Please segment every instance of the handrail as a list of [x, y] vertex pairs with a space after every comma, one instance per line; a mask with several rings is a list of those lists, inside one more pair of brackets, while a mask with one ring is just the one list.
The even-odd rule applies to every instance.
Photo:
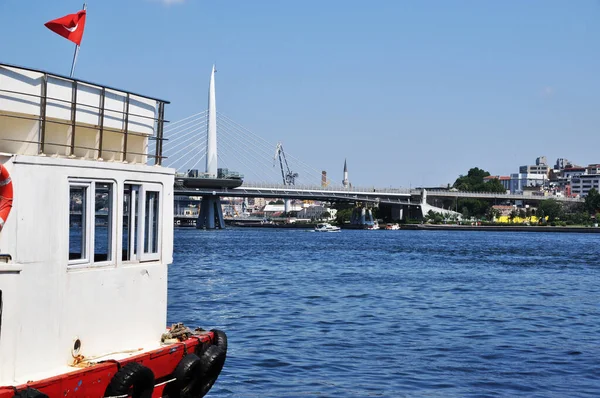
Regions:
[[[103, 152], [121, 153], [122, 161], [127, 161], [128, 154], [146, 156], [146, 160], [154, 158], [155, 164], [160, 165], [165, 157], [162, 156], [164, 135], [163, 136], [164, 118], [164, 106], [168, 101], [155, 98], [112, 87], [48, 72], [41, 70], [8, 64], [0, 63], [0, 68], [8, 73], [18, 73], [19, 70], [40, 73], [42, 82], [39, 93], [25, 92], [0, 88], [0, 93], [7, 95], [10, 101], [12, 94], [15, 100], [24, 100], [23, 97], [38, 99], [39, 114], [20, 114], [0, 113], [0, 117], [39, 121], [39, 137], [38, 141], [0, 138], [0, 140], [33, 144], [38, 144], [38, 153], [46, 153], [47, 146], [64, 147], [70, 148], [65, 155], [73, 155], [75, 149], [80, 149], [96, 151], [96, 158], [101, 160]], [[70, 145], [58, 143], [47, 142], [46, 124], [57, 124], [71, 127]], [[128, 151], [127, 144], [128, 135], [148, 137], [156, 142], [156, 150], [154, 154]], [[71, 83], [71, 99], [48, 97], [48, 78], [54, 78]], [[75, 135], [78, 128], [99, 131], [100, 137], [99, 143], [93, 148], [75, 145]], [[125, 135], [120, 150], [109, 150], [103, 147], [103, 135], [104, 131]], [[96, 95], [100, 97], [99, 106], [77, 101], [77, 93], [83, 87], [99, 91]], [[157, 102], [153, 105], [149, 103], [140, 106], [152, 112], [152, 116], [129, 112], [129, 104], [132, 96]], [[106, 108], [105, 101], [107, 91], [125, 99], [125, 110]], [[90, 112], [97, 113], [100, 120], [98, 125], [87, 123], [77, 122], [77, 111], [86, 113]], [[47, 118], [48, 107], [70, 108], [70, 118]], [[131, 123], [140, 124], [154, 133], [147, 134], [128, 130]], [[105, 118], [123, 123], [123, 128], [107, 127], [104, 122]], [[137, 118], [133, 123], [130, 118]]]
[[77, 79], [63, 75], [50, 72], [43, 70], [26, 67], [5, 63], [0, 63], [0, 67], [7, 67], [11, 68], [20, 69], [33, 72], [41, 73], [45, 75], [55, 77], [63, 80], [70, 81], [74, 81], [85, 84], [97, 87], [130, 94], [136, 96], [150, 99], [167, 104], [171, 104], [169, 101], [136, 93], [131, 91], [116, 88], [109, 86], [96, 83], [80, 79]]

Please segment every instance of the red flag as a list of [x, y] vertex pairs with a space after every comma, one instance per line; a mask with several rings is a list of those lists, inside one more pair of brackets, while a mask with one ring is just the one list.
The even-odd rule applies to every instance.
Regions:
[[80, 46], [84, 31], [86, 16], [86, 10], [82, 10], [75, 14], [70, 14], [60, 18], [48, 22], [44, 25], [54, 32]]

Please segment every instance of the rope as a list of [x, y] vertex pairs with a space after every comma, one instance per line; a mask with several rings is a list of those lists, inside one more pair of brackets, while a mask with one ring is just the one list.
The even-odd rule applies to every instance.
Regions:
[[176, 378], [172, 378], [172, 379], [165, 381], [155, 385], [155, 388], [172, 382], [177, 380]]

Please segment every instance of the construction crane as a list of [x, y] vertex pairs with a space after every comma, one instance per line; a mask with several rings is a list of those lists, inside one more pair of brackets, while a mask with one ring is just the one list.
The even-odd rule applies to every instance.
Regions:
[[290, 170], [285, 154], [282, 144], [278, 143], [276, 147], [275, 155], [274, 157], [274, 161], [279, 158], [280, 167], [284, 186], [285, 185], [295, 185], [295, 180], [299, 175], [299, 174]]

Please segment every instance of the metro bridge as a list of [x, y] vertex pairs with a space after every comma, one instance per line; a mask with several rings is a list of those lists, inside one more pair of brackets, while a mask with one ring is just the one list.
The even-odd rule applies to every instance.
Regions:
[[[284, 151], [282, 143], [269, 142], [216, 110], [215, 71], [214, 66], [210, 77], [208, 109], [173, 123], [163, 133], [169, 144], [163, 147], [164, 164], [177, 169], [175, 196], [203, 197], [196, 227], [207, 228], [224, 227], [220, 197], [249, 198], [272, 198], [285, 199], [287, 205], [291, 199], [312, 200], [330, 202], [351, 202], [368, 206], [383, 204], [394, 206], [402, 211], [411, 208], [418, 208], [423, 214], [430, 210], [448, 213], [454, 213], [450, 210], [432, 206], [427, 203], [427, 197], [441, 199], [475, 198], [495, 200], [499, 202], [519, 200], [530, 203], [535, 203], [550, 197], [497, 193], [463, 192], [439, 189], [423, 189], [361, 188], [350, 185], [345, 175], [344, 184], [333, 184], [324, 172], [317, 169]], [[582, 199], [559, 197], [551, 197], [556, 200], [577, 202]], [[246, 177], [242, 175], [236, 171], [242, 171]]]

